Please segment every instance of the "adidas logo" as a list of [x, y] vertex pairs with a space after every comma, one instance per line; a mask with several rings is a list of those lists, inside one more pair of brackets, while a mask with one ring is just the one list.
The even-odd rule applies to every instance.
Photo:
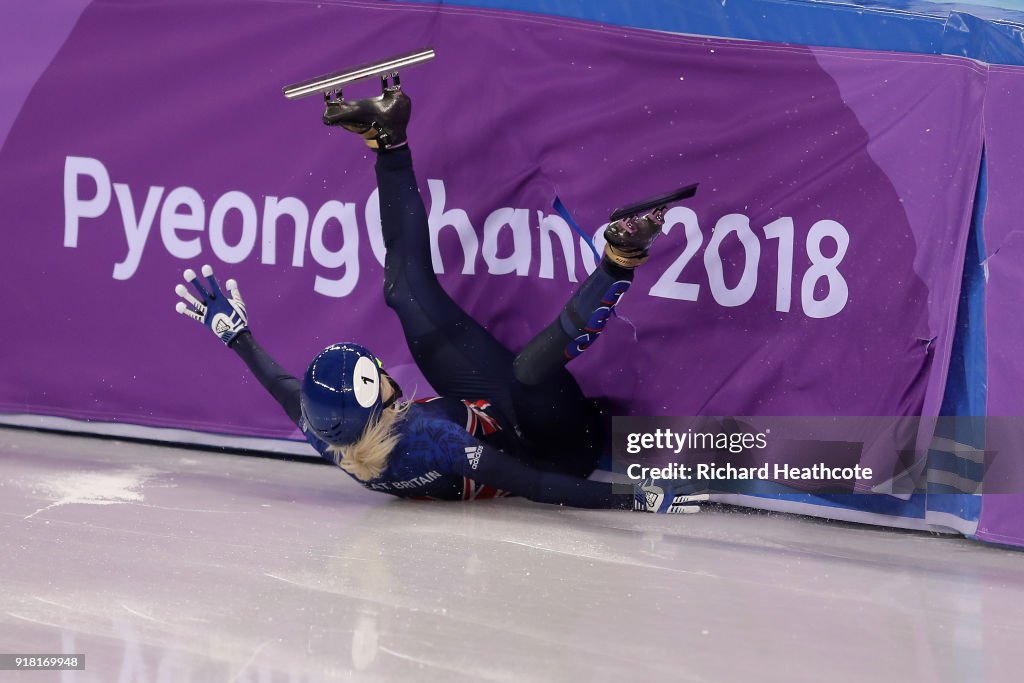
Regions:
[[472, 469], [476, 470], [479, 464], [480, 459], [483, 450], [482, 446], [477, 446], [475, 447], [467, 447], [464, 449], [466, 454], [467, 459]]
[[646, 491], [646, 498], [648, 507], [652, 507], [656, 506], [659, 501], [660, 494], [650, 491]]

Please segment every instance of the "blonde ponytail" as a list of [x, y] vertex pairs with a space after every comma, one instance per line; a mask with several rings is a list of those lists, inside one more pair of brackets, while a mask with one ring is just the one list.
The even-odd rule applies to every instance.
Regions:
[[359, 440], [352, 444], [340, 446], [329, 445], [328, 450], [334, 457], [336, 464], [361, 481], [369, 481], [379, 476], [387, 466], [388, 457], [402, 438], [398, 428], [412, 404], [410, 401], [385, 410], [379, 419], [367, 425]]

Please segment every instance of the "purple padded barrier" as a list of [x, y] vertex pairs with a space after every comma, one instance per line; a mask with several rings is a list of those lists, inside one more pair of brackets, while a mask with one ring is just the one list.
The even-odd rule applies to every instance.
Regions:
[[16, 7], [5, 7], [2, 11], [5, 20], [0, 23], [0, 64], [5, 65], [0, 71], [0, 148], [32, 87], [72, 29], [79, 16], [91, 0], [36, 0], [31, 3], [18, 3]]
[[[594, 261], [549, 206], [556, 193], [595, 232], [615, 207], [691, 182], [702, 183], [697, 197], [670, 213], [668, 229], [619, 310], [637, 329], [618, 320], [572, 368], [589, 394], [609, 396], [629, 415], [933, 415], [944, 384], [970, 207], [980, 153], [985, 67], [963, 60], [686, 37], [504, 12], [354, 1], [262, 3], [204, 0], [91, 4], [24, 104], [0, 157], [0, 209], [9, 238], [0, 254], [0, 276], [4, 291], [0, 411], [275, 437], [295, 435], [275, 404], [208, 332], [172, 311], [181, 270], [210, 261], [221, 278], [237, 277], [260, 342], [297, 374], [323, 345], [350, 338], [382, 355], [403, 385], [429, 395], [404, 346], [398, 323], [383, 305], [371, 153], [351, 134], [323, 129], [317, 100], [284, 101], [279, 88], [293, 81], [415, 47], [433, 46], [439, 58], [402, 79], [416, 106], [410, 132], [421, 186], [439, 238], [444, 284], [457, 300], [514, 349], [551, 320]], [[376, 86], [363, 84], [348, 95], [370, 95]]]
[[1024, 544], [1024, 470], [1021, 447], [1024, 442], [1024, 398], [1020, 389], [1024, 383], [1024, 358], [1021, 353], [1021, 341], [1024, 337], [1024, 318], [1021, 313], [1024, 284], [1024, 232], [1021, 228], [1021, 216], [1024, 211], [1020, 175], [1024, 162], [1024, 132], [1020, 124], [1024, 71], [1011, 67], [991, 66], [985, 105], [985, 126], [988, 172], [988, 194], [984, 219], [986, 291], [987, 397], [988, 428], [986, 436], [987, 465], [985, 479], [1001, 492], [984, 496], [977, 537], [985, 540], [1016, 545]]

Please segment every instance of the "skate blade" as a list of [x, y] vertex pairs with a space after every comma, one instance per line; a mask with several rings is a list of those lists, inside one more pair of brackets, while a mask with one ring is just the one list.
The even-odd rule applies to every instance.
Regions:
[[283, 88], [283, 95], [290, 100], [320, 93], [327, 93], [337, 90], [350, 83], [375, 77], [392, 75], [403, 69], [432, 60], [436, 56], [432, 48], [425, 48], [410, 53], [360, 65], [288, 85]]
[[673, 192], [655, 197], [615, 210], [609, 217], [609, 221], [613, 222], [626, 217], [638, 215], [647, 211], [658, 208], [692, 197], [696, 194], [698, 184], [693, 184], [681, 188]]

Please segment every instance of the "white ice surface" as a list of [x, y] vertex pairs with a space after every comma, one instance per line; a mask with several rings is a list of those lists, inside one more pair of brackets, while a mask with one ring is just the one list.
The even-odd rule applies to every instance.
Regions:
[[680, 517], [566, 509], [510, 500], [455, 504], [401, 501], [366, 491], [329, 466], [0, 428], [0, 653], [86, 653], [85, 672], [0, 672], [0, 681], [123, 682], [199, 681], [308, 683], [333, 680], [684, 681], [932, 682], [1018, 681], [1024, 629], [1024, 554], [959, 539], [771, 514], [718, 509]]

